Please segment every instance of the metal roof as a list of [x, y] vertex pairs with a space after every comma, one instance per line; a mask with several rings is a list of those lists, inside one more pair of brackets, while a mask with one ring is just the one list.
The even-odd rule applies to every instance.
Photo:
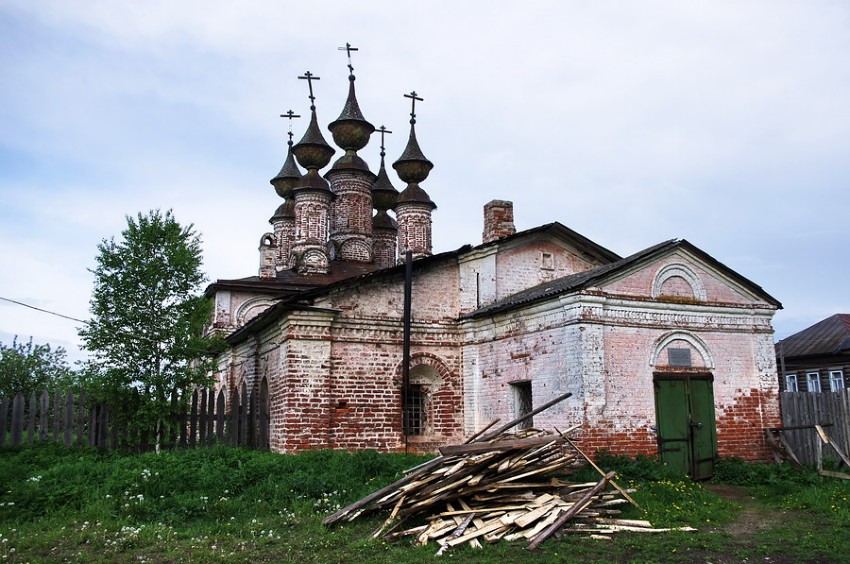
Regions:
[[793, 357], [823, 355], [850, 354], [850, 314], [835, 314], [801, 331], [782, 340], [777, 343], [777, 351], [781, 347], [782, 353], [786, 359]]

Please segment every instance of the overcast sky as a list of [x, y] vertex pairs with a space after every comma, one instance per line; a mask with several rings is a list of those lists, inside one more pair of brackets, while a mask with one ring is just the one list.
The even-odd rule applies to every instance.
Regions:
[[[87, 318], [96, 246], [102, 239], [120, 235], [127, 214], [171, 208], [180, 222], [193, 224], [204, 240], [205, 269], [210, 280], [256, 275], [258, 242], [280, 200], [268, 182], [284, 162], [287, 125], [278, 115], [290, 109], [308, 116], [307, 87], [297, 76], [309, 70], [322, 78], [314, 87], [322, 131], [341, 112], [348, 86], [345, 54], [336, 48], [351, 42], [360, 107], [371, 124], [388, 126], [387, 160], [398, 158], [407, 140], [409, 103], [402, 95], [414, 90], [425, 99], [417, 105], [417, 137], [434, 170], [422, 186], [437, 204], [433, 228], [435, 253], [481, 241], [483, 203], [495, 198], [513, 200], [518, 230], [557, 220], [622, 256], [671, 238], [684, 238], [756, 283], [785, 305], [773, 321], [779, 339], [830, 315], [848, 311], [850, 147], [850, 3], [842, 1], [616, 2], [553, 1], [289, 2], [0, 0], [0, 296], [78, 318]], [[75, 322], [0, 301], [0, 340], [7, 344], [15, 334], [66, 347], [72, 359], [80, 358]], [[377, 171], [379, 138], [358, 153]], [[307, 124], [304, 118], [293, 123], [297, 142]]]

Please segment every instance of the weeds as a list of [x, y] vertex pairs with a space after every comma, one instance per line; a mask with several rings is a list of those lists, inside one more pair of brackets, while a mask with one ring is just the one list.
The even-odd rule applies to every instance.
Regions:
[[[52, 444], [16, 449], [4, 449], [0, 455], [0, 559], [7, 561], [256, 561], [297, 561], [302, 563], [332, 561], [417, 562], [432, 556], [431, 550], [369, 539], [381, 516], [327, 529], [320, 524], [323, 517], [400, 477], [402, 470], [422, 462], [424, 457], [390, 454], [321, 451], [282, 455], [224, 447], [129, 456], [90, 450], [67, 450]], [[699, 533], [672, 533], [655, 536], [622, 534], [608, 544], [574, 536], [551, 544], [539, 556], [506, 544], [450, 553], [453, 560], [502, 563], [506, 560], [673, 561], [746, 559], [756, 555], [784, 554], [794, 558], [836, 559], [850, 548], [841, 531], [850, 527], [850, 484], [784, 466], [747, 464], [736, 460], [719, 460], [714, 481], [746, 488], [769, 510], [796, 515], [793, 536], [782, 523], [739, 539], [720, 533], [741, 509], [733, 502], [725, 501], [650, 457], [626, 458], [601, 453], [597, 460], [603, 468], [617, 470], [619, 485], [636, 489], [634, 496], [644, 510], [627, 509], [623, 517], [646, 518], [658, 526], [694, 526]], [[583, 470], [575, 477], [583, 482], [597, 478], [594, 470]]]

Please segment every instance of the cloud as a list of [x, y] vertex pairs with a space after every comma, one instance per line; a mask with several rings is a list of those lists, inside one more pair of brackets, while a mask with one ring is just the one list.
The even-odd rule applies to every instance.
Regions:
[[[401, 95], [415, 89], [426, 100], [418, 106], [417, 134], [423, 151], [436, 165], [423, 187], [439, 205], [434, 217], [434, 249], [443, 251], [481, 240], [481, 206], [492, 198], [514, 199], [519, 229], [557, 220], [623, 255], [666, 239], [684, 237], [765, 287], [787, 306], [777, 317], [777, 326], [809, 312], [840, 309], [848, 267], [840, 258], [848, 241], [846, 184], [850, 146], [850, 7], [832, 2], [685, 3], [659, 0], [636, 3], [531, 1], [515, 7], [480, 1], [412, 3], [364, 1], [352, 6], [323, 0], [309, 3], [151, 2], [18, 1], [0, 6], [0, 72], [9, 87], [0, 92], [0, 193], [0, 259], [16, 266], [2, 288], [45, 301], [56, 292], [56, 280], [70, 279], [55, 307], [85, 312], [90, 287], [87, 273], [100, 239], [120, 234], [125, 215], [153, 208], [173, 208], [178, 219], [201, 231], [210, 278], [235, 278], [257, 272], [257, 243], [279, 201], [268, 183], [284, 160], [287, 123], [276, 116], [291, 108], [305, 117], [292, 126], [299, 138], [308, 116], [307, 90], [296, 77], [308, 69], [322, 77], [315, 90], [322, 127], [339, 115], [348, 85], [345, 54], [336, 49], [348, 41], [361, 50], [354, 54], [358, 98], [366, 118], [395, 132], [387, 138], [388, 165], [400, 154], [407, 139], [409, 104]], [[379, 152], [375, 141], [360, 154], [376, 171]], [[799, 276], [801, 264], [827, 276]], [[37, 330], [35, 320], [17, 326]]]

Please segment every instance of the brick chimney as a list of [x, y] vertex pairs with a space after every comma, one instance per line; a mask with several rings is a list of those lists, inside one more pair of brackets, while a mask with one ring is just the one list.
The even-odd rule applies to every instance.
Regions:
[[516, 230], [514, 223], [513, 208], [513, 202], [502, 200], [492, 200], [484, 206], [484, 220], [483, 243], [487, 243], [499, 239], [515, 234]]

